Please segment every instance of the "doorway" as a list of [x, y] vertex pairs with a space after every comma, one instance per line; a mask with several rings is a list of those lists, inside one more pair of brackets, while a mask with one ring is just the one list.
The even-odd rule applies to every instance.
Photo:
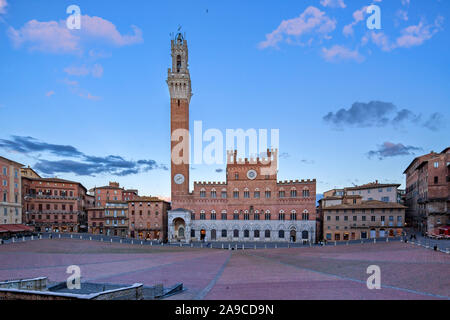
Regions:
[[290, 238], [291, 242], [296, 242], [296, 232], [295, 230], [291, 230], [290, 233]]
[[206, 231], [205, 229], [201, 229], [200, 236], [200, 240], [203, 241], [205, 240], [206, 236]]

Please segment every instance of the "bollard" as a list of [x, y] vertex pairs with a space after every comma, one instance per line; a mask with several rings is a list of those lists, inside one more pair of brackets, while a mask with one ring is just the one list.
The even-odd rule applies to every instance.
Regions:
[[267, 249], [267, 244], [265, 244], [265, 249]]
[[70, 236], [71, 240], [73, 237], [72, 233]]
[[373, 243], [376, 244], [376, 239], [375, 237]]
[[182, 243], [180, 243], [180, 247], [182, 247]]
[[104, 241], [102, 237], [101, 240], [102, 243]]
[[448, 254], [450, 254], [450, 249], [448, 247], [446, 250], [447, 255]]
[[231, 250], [231, 245], [229, 244], [228, 248], [229, 247], [228, 249]]
[[337, 246], [337, 241], [335, 241], [334, 244], [334, 246]]
[[288, 243], [288, 248], [290, 248], [290, 243]]
[[141, 241], [141, 245], [143, 245], [143, 241]]
[[131, 244], [134, 244], [134, 240], [131, 240]]
[[388, 238], [386, 238], [386, 242], [389, 242]]
[[347, 247], [349, 245], [349, 241], [347, 241], [346, 243]]
[[31, 240], [34, 240], [34, 236], [31, 236]]
[[193, 243], [191, 243], [191, 247], [193, 248]]
[[12, 239], [12, 243], [16, 242], [15, 241], [13, 237]]
[[42, 239], [42, 235], [41, 236], [40, 234], [39, 239]]
[[25, 241], [25, 237], [23, 235], [22, 239], [24, 243]]
[[245, 249], [245, 245], [243, 244], [242, 246], [242, 250], [244, 250]]
[[120, 239], [120, 243], [122, 243], [122, 239]]
[[277, 244], [275, 244], [275, 248], [277, 248]]
[[237, 245], [236, 243], [235, 248], [237, 251]]
[[89, 240], [92, 241], [92, 237], [90, 235]]
[[61, 234], [59, 234], [59, 238], [61, 238]]
[[224, 244], [222, 242], [222, 249], [224, 249]]
[[256, 250], [256, 245], [255, 243], [254, 249]]
[[110, 240], [111, 244], [113, 241], [112, 237]]
[[151, 241], [150, 246], [153, 246], [153, 242], [152, 243]]
[[201, 248], [203, 248], [203, 244], [201, 244]]

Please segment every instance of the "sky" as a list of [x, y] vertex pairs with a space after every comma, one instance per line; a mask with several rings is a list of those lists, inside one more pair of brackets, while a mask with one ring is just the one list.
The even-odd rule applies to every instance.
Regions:
[[[442, 0], [361, 0], [259, 1], [243, 0], [211, 1], [144, 1], [62, 0], [58, 1], [0, 0], [0, 155], [32, 167], [44, 177], [57, 177], [81, 182], [87, 189], [117, 181], [126, 188], [138, 188], [141, 195], [170, 197], [170, 98], [166, 82], [167, 70], [171, 66], [170, 47], [171, 34], [181, 28], [189, 45], [189, 63], [193, 94], [190, 107], [190, 127], [194, 128], [194, 121], [202, 121], [203, 130], [217, 129], [225, 134], [226, 129], [279, 129], [279, 180], [316, 179], [318, 194], [333, 188], [378, 181], [405, 184], [404, 170], [416, 156], [433, 151], [439, 152], [450, 145], [449, 115], [450, 87], [450, 2]], [[190, 181], [225, 181], [225, 164], [192, 164]], [[69, 5], [77, 5], [81, 12], [80, 29], [70, 30], [66, 24]], [[375, 11], [365, 12], [369, 5], [376, 5], [380, 10], [381, 29], [368, 29]]]

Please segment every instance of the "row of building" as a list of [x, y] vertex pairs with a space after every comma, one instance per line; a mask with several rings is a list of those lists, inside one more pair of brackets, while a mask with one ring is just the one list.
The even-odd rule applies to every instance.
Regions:
[[87, 190], [81, 183], [57, 178], [43, 178], [31, 168], [0, 156], [1, 180], [0, 224], [4, 226], [12, 226], [22, 224], [33, 227], [36, 232], [54, 232], [71, 233], [88, 232], [94, 234], [99, 234], [146, 239], [154, 239], [163, 240], [167, 238], [167, 213], [171, 206], [168, 202], [156, 197], [140, 197], [136, 189], [125, 189], [116, 182], [110, 182], [108, 186], [98, 187]]
[[[116, 182], [110, 182], [108, 186], [97, 187], [87, 190], [81, 183], [57, 178], [43, 178], [31, 168], [0, 156], [1, 182], [0, 225], [23, 225], [32, 226], [38, 232], [63, 232], [72, 233], [83, 232], [135, 238], [180, 241], [204, 240], [213, 241], [315, 241], [324, 239], [328, 241], [342, 241], [402, 235], [405, 226], [414, 228], [424, 232], [437, 234], [449, 226], [450, 162], [450, 147], [439, 153], [432, 152], [414, 159], [405, 171], [406, 179], [406, 190], [399, 190], [400, 185], [375, 182], [363, 185], [328, 190], [315, 208], [315, 180], [291, 181], [277, 181], [275, 177], [248, 178], [244, 162], [237, 168], [229, 165], [227, 182], [196, 182], [189, 198], [183, 199], [183, 205], [191, 208], [186, 216], [187, 209], [171, 209], [171, 203], [155, 197], [141, 197], [136, 189], [125, 189]], [[258, 165], [247, 162], [247, 166], [258, 169]], [[175, 223], [169, 224], [169, 215], [173, 218]]]

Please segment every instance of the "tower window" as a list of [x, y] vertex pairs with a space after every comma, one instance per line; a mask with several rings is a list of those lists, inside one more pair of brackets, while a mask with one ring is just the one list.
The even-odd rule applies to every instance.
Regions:
[[181, 67], [182, 63], [181, 62], [181, 57], [179, 54], [177, 57], [177, 71], [179, 74]]

